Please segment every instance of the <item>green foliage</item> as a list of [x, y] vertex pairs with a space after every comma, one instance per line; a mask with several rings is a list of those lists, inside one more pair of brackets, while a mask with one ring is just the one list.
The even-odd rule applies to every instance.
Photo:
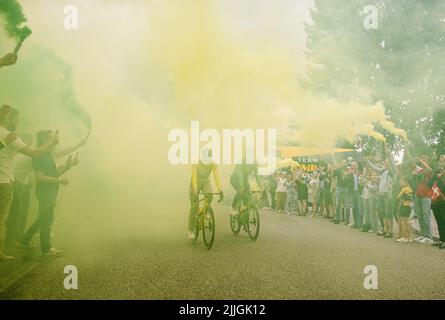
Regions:
[[[305, 88], [321, 93], [328, 94], [341, 101], [359, 101], [369, 103], [383, 101], [387, 112], [396, 125], [406, 130], [413, 145], [417, 148], [429, 147], [444, 149], [443, 131], [445, 102], [445, 0], [344, 0], [340, 1], [316, 0], [312, 15], [313, 22], [307, 25], [307, 55], [310, 65], [307, 77], [301, 83]], [[375, 5], [378, 10], [378, 28], [368, 30], [362, 25], [365, 18], [364, 9], [366, 5]], [[388, 145], [394, 149], [402, 148], [401, 141], [382, 130], [381, 131], [388, 139]]]

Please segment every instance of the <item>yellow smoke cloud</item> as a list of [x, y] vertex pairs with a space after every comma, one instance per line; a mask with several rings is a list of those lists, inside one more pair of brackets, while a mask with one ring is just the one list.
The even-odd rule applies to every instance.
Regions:
[[[81, 14], [79, 30], [69, 32], [63, 29], [62, 18], [63, 6], [68, 1], [37, 0], [23, 3], [34, 33], [23, 47], [21, 60], [33, 57], [33, 46], [44, 46], [72, 66], [75, 90], [79, 101], [90, 113], [93, 119], [94, 127], [88, 147], [82, 151], [82, 166], [69, 174], [73, 181], [66, 193], [65, 205], [66, 217], [78, 217], [79, 212], [100, 222], [120, 227], [127, 223], [134, 227], [150, 225], [171, 227], [169, 221], [174, 220], [182, 227], [186, 216], [187, 187], [190, 177], [189, 167], [173, 167], [167, 160], [169, 130], [180, 127], [188, 128], [191, 120], [199, 120], [202, 128], [277, 128], [286, 139], [306, 145], [333, 147], [337, 138], [342, 137], [352, 141], [359, 134], [366, 134], [382, 139], [374, 129], [375, 122], [397, 134], [397, 128], [391, 126], [380, 104], [375, 107], [358, 104], [343, 104], [330, 99], [312, 96], [298, 89], [297, 80], [304, 72], [302, 50], [298, 51], [294, 42], [304, 43], [303, 35], [293, 32], [277, 32], [299, 23], [302, 31], [304, 25], [291, 14], [293, 1], [261, 1], [262, 10], [257, 11], [259, 1], [249, 0], [243, 4], [236, 0], [171, 0], [167, 1], [143, 0], [132, 1], [104, 0], [91, 1], [73, 0], [68, 3], [78, 7]], [[61, 124], [57, 119], [47, 118], [39, 113], [39, 106], [44, 104], [52, 94], [51, 86], [58, 78], [50, 74], [41, 74], [39, 81], [46, 85], [35, 92], [28, 90], [25, 94], [18, 79], [14, 84], [18, 98], [23, 94], [31, 96], [29, 106], [17, 98], [24, 115], [39, 128], [56, 128]], [[180, 210], [167, 210], [164, 203], [172, 204], [172, 197], [180, 204]], [[295, 121], [298, 130], [285, 134], [291, 119]], [[69, 126], [58, 127], [65, 140]], [[66, 143], [75, 142], [78, 137], [72, 134]], [[175, 214], [177, 219], [165, 219], [166, 210], [168, 215]], [[7, 84], [6, 72], [14, 73], [15, 68], [3, 71]], [[30, 77], [28, 72], [13, 78]], [[40, 115], [43, 121], [31, 121]], [[131, 217], [123, 216], [122, 212], [128, 213]], [[248, 23], [250, 28], [240, 28]]]
[[198, 119], [212, 127], [248, 127], [257, 126], [278, 128], [284, 137], [289, 120], [294, 119], [298, 126], [297, 132], [287, 134], [285, 140], [292, 140], [299, 143], [327, 147], [333, 147], [337, 138], [344, 138], [353, 142], [358, 134], [366, 134], [380, 141], [386, 140], [383, 135], [375, 131], [374, 124], [378, 123], [387, 130], [406, 139], [406, 133], [387, 119], [383, 106], [380, 102], [374, 106], [356, 103], [346, 104], [308, 94], [298, 89], [297, 79], [304, 72], [299, 65], [298, 56], [290, 50], [288, 42], [270, 38], [270, 34], [257, 33], [253, 35], [255, 43], [271, 43], [260, 50], [254, 50], [244, 43], [253, 39], [241, 40], [233, 36], [233, 26], [227, 23], [216, 5], [217, 1], [199, 0], [186, 2], [174, 0], [157, 3], [150, 21], [151, 35], [143, 47], [163, 74], [167, 76], [170, 82], [173, 98], [173, 109], [178, 116], [187, 119]]
[[302, 94], [300, 103], [295, 108], [295, 121], [297, 125], [297, 130], [293, 133], [294, 141], [303, 144], [309, 144], [322, 147], [334, 147], [335, 143], [338, 138], [343, 138], [352, 142], [360, 135], [367, 135], [372, 137], [379, 141], [386, 141], [386, 138], [380, 133], [375, 131], [375, 124], [378, 124], [392, 133], [406, 140], [406, 132], [398, 128], [390, 121], [385, 113], [384, 106], [380, 102], [374, 105], [370, 105], [359, 103], [342, 103], [329, 98], [318, 97], [314, 96], [306, 96]]

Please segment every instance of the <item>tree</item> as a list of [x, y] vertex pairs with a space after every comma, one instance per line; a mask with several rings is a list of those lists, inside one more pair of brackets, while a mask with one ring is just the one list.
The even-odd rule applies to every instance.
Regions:
[[[356, 100], [368, 103], [383, 101], [387, 112], [394, 123], [408, 132], [409, 138], [414, 146], [422, 146], [426, 144], [435, 148], [443, 148], [443, 111], [445, 107], [445, 0], [345, 0], [341, 1], [317, 0], [311, 13], [312, 23], [306, 25], [307, 39], [307, 55], [310, 65], [307, 76], [301, 83], [307, 89], [326, 94], [342, 101]], [[377, 29], [365, 29], [363, 22], [366, 17], [364, 7], [374, 5], [378, 13], [378, 22]], [[400, 141], [383, 130], [388, 139], [388, 143], [396, 149], [401, 147]]]

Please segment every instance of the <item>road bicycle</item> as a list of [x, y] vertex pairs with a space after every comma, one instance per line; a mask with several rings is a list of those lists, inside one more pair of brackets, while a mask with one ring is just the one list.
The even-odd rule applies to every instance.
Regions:
[[239, 214], [235, 215], [231, 214], [230, 217], [230, 224], [232, 232], [236, 235], [238, 235], [242, 227], [246, 233], [247, 232], [249, 236], [252, 241], [256, 241], [259, 235], [260, 227], [260, 221], [259, 210], [257, 204], [257, 197], [253, 197], [252, 195], [259, 194], [263, 194], [263, 191], [250, 191], [240, 202], [240, 204], [237, 210]]
[[[215, 219], [213, 210], [210, 203], [210, 195], [220, 195], [217, 193], [204, 193], [200, 191], [198, 197], [199, 195], [199, 204], [197, 212], [195, 216], [195, 237], [194, 241], [197, 241], [200, 233], [202, 230], [202, 235], [203, 241], [207, 249], [211, 249], [213, 245], [215, 237]], [[221, 202], [221, 198], [220, 200], [217, 202]]]

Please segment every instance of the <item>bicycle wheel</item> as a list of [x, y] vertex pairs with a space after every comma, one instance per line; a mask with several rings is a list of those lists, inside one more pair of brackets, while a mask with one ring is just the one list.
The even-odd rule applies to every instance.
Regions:
[[251, 240], [256, 241], [258, 237], [260, 228], [260, 221], [259, 212], [257, 208], [255, 207], [251, 207], [248, 214], [247, 229], [247, 231]]
[[203, 226], [203, 238], [205, 246], [209, 249], [211, 248], [214, 242], [215, 234], [215, 219], [212, 207], [208, 207], [203, 217], [204, 221]]
[[237, 214], [239, 215], [234, 216], [232, 213], [230, 216], [230, 225], [232, 232], [236, 235], [240, 234], [239, 233], [241, 228], [240, 213]]

